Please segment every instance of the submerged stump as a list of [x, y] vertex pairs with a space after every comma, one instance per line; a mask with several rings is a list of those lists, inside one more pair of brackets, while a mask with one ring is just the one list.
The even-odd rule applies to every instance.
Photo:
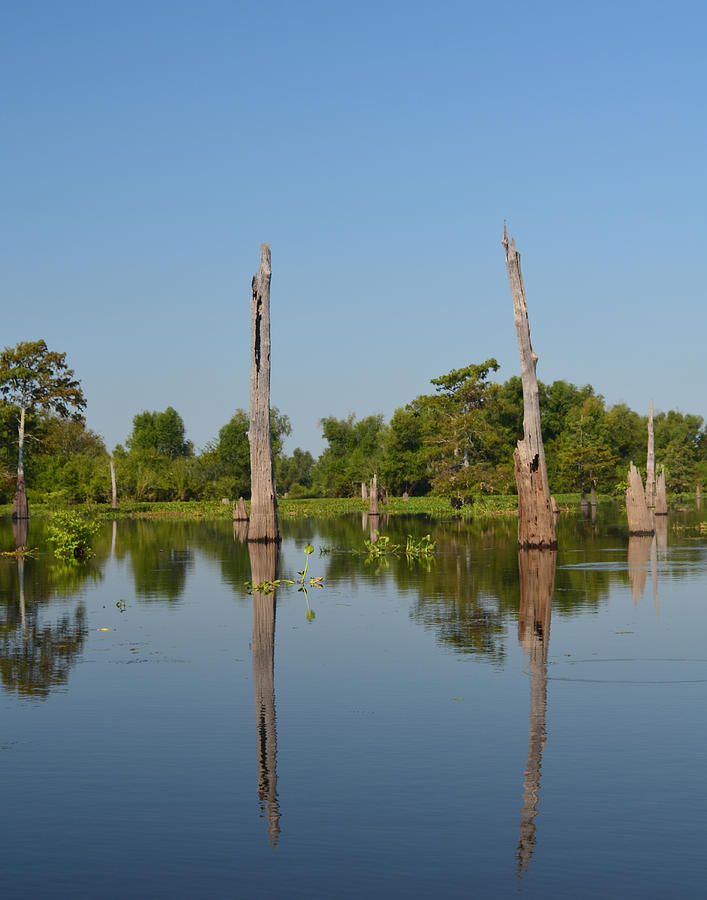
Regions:
[[239, 522], [248, 522], [249, 517], [246, 502], [242, 496], [236, 501], [234, 501], [233, 508], [233, 520]]
[[655, 530], [651, 513], [647, 505], [641, 475], [631, 461], [628, 476], [628, 484], [626, 492], [626, 508], [630, 535], [645, 536], [653, 535]]

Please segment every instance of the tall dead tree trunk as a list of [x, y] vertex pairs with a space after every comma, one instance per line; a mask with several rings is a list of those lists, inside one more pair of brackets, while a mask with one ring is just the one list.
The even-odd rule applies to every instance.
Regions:
[[116, 476], [114, 462], [113, 458], [111, 456], [110, 461], [111, 487], [111, 495], [112, 499], [111, 504], [113, 509], [117, 509], [117, 489]]
[[651, 399], [649, 408], [648, 429], [647, 457], [646, 476], [646, 485], [645, 489], [646, 503], [649, 508], [653, 508], [655, 504], [656, 478], [655, 469], [654, 430], [653, 419], [654, 415], [653, 400]]
[[656, 482], [655, 505], [654, 512], [656, 516], [664, 516], [668, 514], [667, 500], [667, 496], [664, 465], [662, 466]]
[[25, 429], [26, 408], [23, 406], [20, 411], [20, 420], [18, 430], [18, 461], [16, 487], [11, 516], [13, 520], [24, 519], [29, 519], [29, 513], [26, 493], [23, 460]]
[[626, 492], [626, 508], [630, 535], [652, 535], [654, 531], [653, 519], [647, 505], [641, 476], [631, 461], [628, 477], [628, 484]]
[[539, 392], [536, 371], [537, 357], [532, 348], [527, 306], [520, 265], [520, 254], [516, 251], [514, 239], [509, 238], [505, 224], [503, 243], [506, 255], [506, 263], [514, 311], [514, 318], [520, 355], [524, 408], [524, 439], [518, 443], [514, 456], [515, 475], [518, 492], [518, 545], [523, 548], [557, 548], [552, 498], [550, 494], [540, 420]]
[[250, 421], [248, 434], [250, 447], [251, 485], [251, 504], [248, 540], [261, 542], [280, 541], [279, 517], [275, 484], [270, 417], [270, 375], [271, 369], [270, 308], [271, 257], [269, 244], [263, 243], [260, 248], [260, 263], [258, 274], [252, 279], [251, 316]]
[[377, 479], [377, 475], [374, 474], [370, 484], [369, 515], [378, 517], [379, 513], [378, 488]]

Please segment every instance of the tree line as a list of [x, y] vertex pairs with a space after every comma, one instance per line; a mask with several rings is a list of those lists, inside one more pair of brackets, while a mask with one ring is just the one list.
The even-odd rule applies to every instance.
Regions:
[[[433, 494], [469, 498], [484, 492], [514, 493], [513, 450], [523, 431], [522, 385], [518, 375], [501, 382], [491, 379], [500, 367], [494, 358], [431, 378], [431, 391], [395, 410], [388, 423], [381, 414], [322, 418], [320, 424], [326, 447], [316, 461], [310, 452], [296, 447], [290, 455], [284, 452], [284, 441], [291, 433], [290, 417], [273, 407], [271, 421], [278, 493], [292, 497], [346, 497], [360, 495], [361, 485], [377, 473], [379, 482], [392, 496]], [[250, 473], [247, 412], [239, 408], [199, 453], [187, 439], [183, 419], [174, 407], [136, 413], [127, 439], [109, 454], [101, 437], [86, 427], [83, 415], [84, 401], [73, 372], [63, 362], [64, 354], [52, 354], [64, 381], [70, 377], [75, 408], [51, 400], [51, 379], [45, 379], [45, 392], [29, 390], [28, 355], [17, 349], [32, 347], [42, 357], [44, 341], [4, 349], [0, 362], [0, 503], [12, 502], [16, 486], [18, 443], [22, 441], [22, 465], [29, 495], [35, 502], [109, 502], [111, 491], [109, 457], [113, 458], [121, 500], [164, 501], [249, 497]], [[609, 406], [591, 385], [578, 386], [560, 380], [539, 386], [542, 423], [551, 491], [558, 493], [589, 491], [593, 485], [599, 493], [622, 493], [630, 460], [645, 469], [648, 419], [623, 403]], [[707, 483], [707, 435], [702, 417], [672, 410], [654, 416], [656, 462], [665, 467], [669, 492], [687, 492]], [[13, 378], [22, 382], [22, 393], [12, 392]]]

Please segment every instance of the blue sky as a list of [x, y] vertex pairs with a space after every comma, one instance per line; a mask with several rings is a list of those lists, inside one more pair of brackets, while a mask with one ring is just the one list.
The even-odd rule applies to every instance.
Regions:
[[705, 44], [707, 9], [702, 3], [411, 2], [101, 2], [0, 0], [1, 131], [0, 278], [4, 309], [0, 345], [43, 337], [52, 349], [65, 351], [88, 396], [87, 423], [112, 446], [126, 439], [136, 412], [175, 406], [198, 450], [248, 401], [250, 284], [263, 240], [272, 245], [273, 403], [290, 416], [294, 432], [288, 444], [320, 452], [320, 417], [390, 413], [430, 387], [429, 378], [495, 355], [501, 381], [520, 371], [501, 237], [505, 218], [521, 252], [539, 378], [592, 384], [611, 403], [624, 402], [644, 413], [652, 396], [657, 407], [707, 415], [704, 368], [707, 315], [704, 263], [706, 188]]

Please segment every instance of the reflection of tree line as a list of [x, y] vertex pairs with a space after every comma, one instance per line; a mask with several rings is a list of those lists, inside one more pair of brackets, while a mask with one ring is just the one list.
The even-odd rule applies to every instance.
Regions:
[[[5, 689], [34, 698], [45, 698], [52, 688], [66, 684], [71, 666], [79, 658], [87, 635], [85, 606], [78, 600], [73, 611], [65, 612], [53, 621], [49, 621], [52, 599], [73, 597], [85, 583], [101, 579], [100, 570], [96, 564], [70, 565], [51, 558], [49, 562], [32, 558], [20, 558], [4, 561], [0, 568], [0, 678]], [[24, 546], [29, 538], [26, 519], [21, 532], [13, 535], [17, 546]], [[41, 527], [32, 526], [32, 531], [41, 531]]]
[[[435, 523], [425, 517], [381, 517], [380, 530], [397, 543], [404, 543], [408, 533], [418, 537], [430, 531], [437, 542], [437, 555], [429, 564], [392, 557], [388, 568], [377, 573], [362, 551], [371, 526], [360, 515], [328, 520], [297, 520], [284, 522], [285, 535], [303, 543], [312, 540], [321, 547], [345, 548], [346, 552], [333, 551], [319, 558], [319, 571], [323, 570], [326, 584], [345, 583], [355, 589], [356, 582], [390, 577], [398, 589], [416, 596], [410, 614], [458, 652], [479, 653], [497, 661], [503, 658], [504, 622], [515, 613], [518, 596], [515, 518]], [[0, 566], [1, 631], [4, 637], [5, 670], [8, 685], [19, 671], [18, 644], [8, 635], [20, 629], [23, 619], [35, 642], [35, 656], [42, 655], [40, 644], [50, 653], [51, 635], [39, 621], [34, 605], [46, 604], [53, 595], [71, 596], [88, 580], [101, 578], [101, 559], [127, 559], [132, 570], [137, 598], [176, 601], [183, 593], [197, 551], [219, 565], [223, 581], [232, 586], [245, 601], [242, 586], [249, 568], [248, 548], [230, 522], [121, 520], [103, 527], [95, 542], [96, 556], [81, 566], [67, 566], [45, 555], [43, 559], [8, 560]], [[557, 570], [554, 602], [556, 614], [573, 614], [579, 607], [596, 606], [607, 597], [612, 582], [626, 580], [624, 568], [591, 567], [588, 563], [605, 559], [608, 548], [615, 551], [625, 532], [602, 521], [600, 529], [577, 517], [561, 516], [558, 525], [561, 546], [580, 550], [582, 565], [572, 565], [572, 555], [562, 554], [570, 563]], [[628, 577], [637, 600], [645, 591], [648, 570], [652, 571], [654, 595], [657, 599], [657, 555], [667, 544], [667, 524], [662, 520], [654, 543], [632, 539], [628, 550]], [[66, 635], [74, 634], [73, 646], [80, 647], [81, 624], [76, 616], [56, 625], [55, 658], [65, 651], [70, 660], [72, 643]], [[3, 544], [20, 539], [30, 546], [45, 546], [43, 521], [32, 519], [29, 536], [12, 534], [9, 520], [0, 524]], [[673, 577], [685, 577], [689, 574], [678, 551], [660, 564]], [[46, 659], [35, 672], [46, 672]]]

